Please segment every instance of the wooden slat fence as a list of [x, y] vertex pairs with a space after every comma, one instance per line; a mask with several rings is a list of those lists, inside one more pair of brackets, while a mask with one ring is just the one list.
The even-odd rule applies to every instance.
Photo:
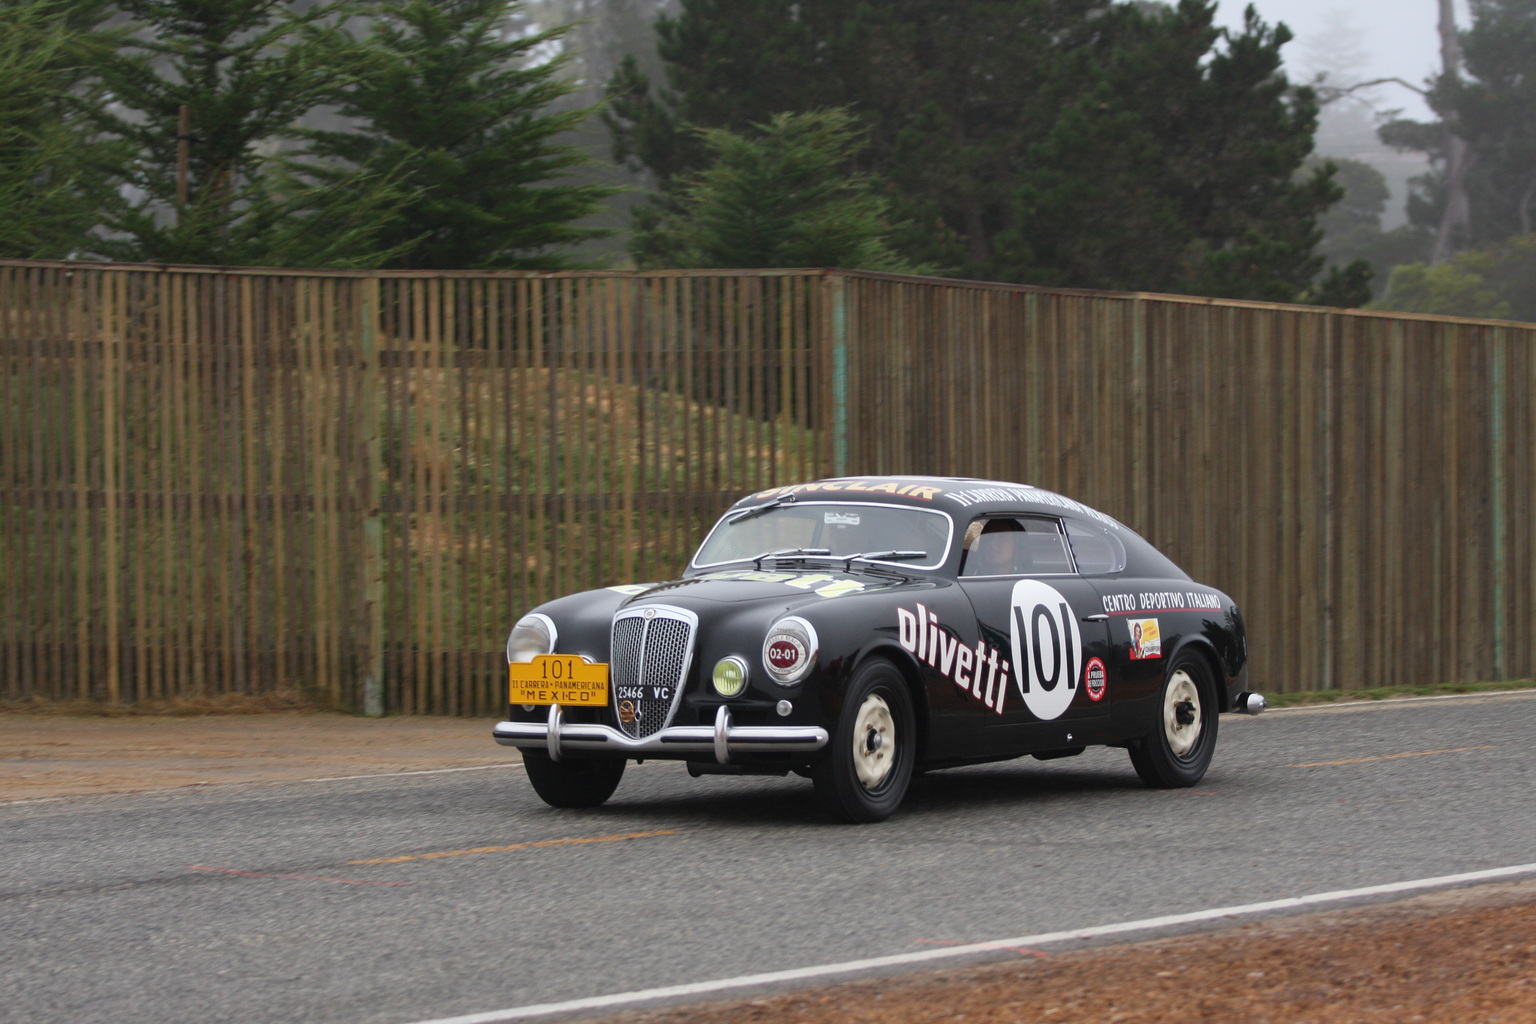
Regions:
[[83, 697], [111, 702], [308, 688], [363, 710], [489, 715], [499, 706], [500, 648], [511, 619], [540, 600], [579, 588], [673, 577], [705, 527], [741, 492], [840, 471], [963, 474], [1033, 482], [1081, 498], [1136, 527], [1193, 573], [1235, 595], [1249, 616], [1255, 686], [1272, 690], [1529, 677], [1532, 673], [1535, 327], [1139, 295], [1079, 293], [857, 273], [804, 271], [369, 274], [0, 261], [0, 699]]

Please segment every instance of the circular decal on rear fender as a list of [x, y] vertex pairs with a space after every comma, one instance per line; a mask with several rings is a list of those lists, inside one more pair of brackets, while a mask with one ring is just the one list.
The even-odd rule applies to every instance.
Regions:
[[1016, 582], [1011, 595], [1010, 624], [1016, 684], [1030, 712], [1041, 720], [1054, 720], [1062, 715], [1076, 694], [1081, 663], [1081, 636], [1076, 615], [1067, 599], [1051, 586], [1040, 581], [1027, 579]]
[[1105, 665], [1101, 659], [1096, 657], [1090, 659], [1085, 667], [1084, 678], [1084, 683], [1087, 694], [1092, 701], [1097, 702], [1101, 700], [1106, 692], [1107, 680]]

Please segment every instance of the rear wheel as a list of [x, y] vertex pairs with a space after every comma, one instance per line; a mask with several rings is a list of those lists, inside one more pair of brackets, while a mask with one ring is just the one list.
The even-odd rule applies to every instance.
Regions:
[[538, 796], [548, 805], [559, 808], [585, 808], [599, 806], [608, 800], [617, 788], [626, 767], [626, 761], [619, 759], [579, 759], [554, 761], [546, 754], [523, 750], [523, 763], [529, 780]]
[[1175, 657], [1169, 668], [1157, 706], [1157, 720], [1152, 733], [1128, 747], [1132, 764], [1141, 780], [1153, 788], [1181, 788], [1195, 785], [1204, 777], [1213, 755], [1217, 736], [1217, 711], [1215, 687], [1208, 664], [1198, 653], [1187, 651]]
[[826, 755], [811, 767], [817, 797], [831, 816], [841, 821], [864, 823], [882, 821], [893, 813], [904, 798], [912, 773], [915, 756], [914, 714], [904, 678], [894, 665], [882, 659], [871, 659], [855, 671], [839, 721]]

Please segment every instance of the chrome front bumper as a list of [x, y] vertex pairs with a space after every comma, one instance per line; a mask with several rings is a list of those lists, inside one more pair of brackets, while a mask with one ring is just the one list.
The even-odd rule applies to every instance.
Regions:
[[654, 755], [700, 753], [712, 754], [719, 764], [729, 764], [732, 754], [761, 753], [809, 753], [821, 749], [829, 740], [828, 730], [813, 726], [733, 726], [728, 707], [719, 707], [713, 726], [671, 726], [643, 739], [635, 739], [606, 724], [566, 723], [560, 705], [551, 705], [546, 723], [502, 721], [493, 726], [493, 735], [498, 744], [523, 748], [544, 748], [552, 759], [558, 760], [566, 750], [596, 750], [638, 755]]

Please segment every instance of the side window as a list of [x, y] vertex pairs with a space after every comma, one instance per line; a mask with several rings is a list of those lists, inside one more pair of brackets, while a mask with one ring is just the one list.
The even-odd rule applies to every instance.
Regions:
[[1064, 574], [1073, 572], [1071, 557], [1058, 521], [1043, 517], [993, 517], [974, 519], [966, 531], [964, 556], [961, 567], [961, 576], [1005, 576], [1044, 574]]
[[1065, 523], [1068, 537], [1079, 571], [1086, 575], [1101, 575], [1118, 573], [1124, 570], [1126, 562], [1126, 553], [1123, 543], [1111, 532], [1106, 529], [1069, 519]]

